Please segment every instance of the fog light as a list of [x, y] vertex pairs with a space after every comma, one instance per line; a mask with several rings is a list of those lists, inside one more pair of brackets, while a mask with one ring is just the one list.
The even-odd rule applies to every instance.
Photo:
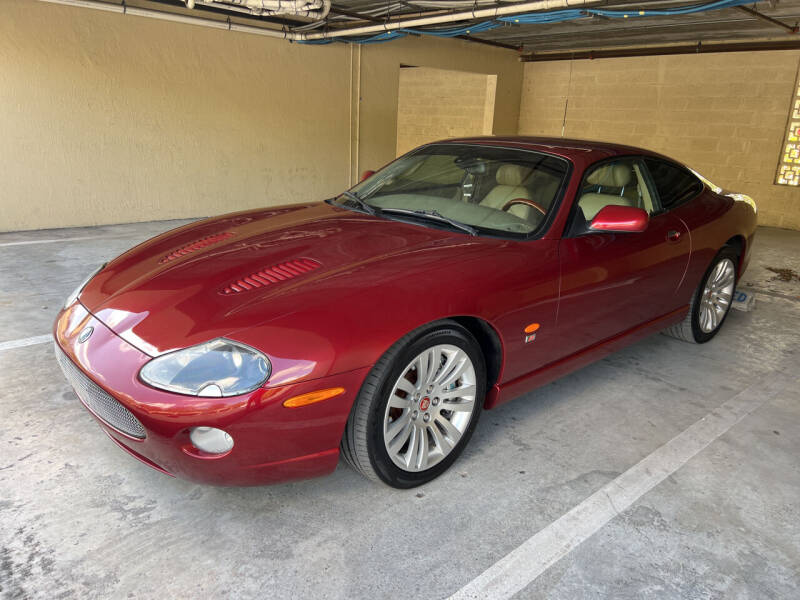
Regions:
[[193, 428], [190, 432], [190, 439], [192, 443], [197, 449], [210, 454], [222, 454], [231, 450], [234, 444], [233, 438], [226, 432], [216, 428], [203, 426]]

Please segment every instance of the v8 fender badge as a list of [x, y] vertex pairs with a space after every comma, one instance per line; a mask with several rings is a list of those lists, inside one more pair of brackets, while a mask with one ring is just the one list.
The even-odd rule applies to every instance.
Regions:
[[532, 342], [536, 339], [536, 333], [540, 327], [540, 323], [532, 323], [525, 327], [524, 331], [525, 335], [525, 344]]
[[78, 343], [83, 343], [88, 340], [91, 336], [94, 330], [93, 326], [86, 326], [80, 333], [77, 339]]

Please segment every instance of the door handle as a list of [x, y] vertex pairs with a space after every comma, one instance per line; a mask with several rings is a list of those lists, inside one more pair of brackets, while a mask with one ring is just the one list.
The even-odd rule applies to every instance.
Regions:
[[679, 241], [681, 234], [679, 231], [675, 230], [669, 230], [667, 234], [666, 238], [668, 241], [675, 242]]

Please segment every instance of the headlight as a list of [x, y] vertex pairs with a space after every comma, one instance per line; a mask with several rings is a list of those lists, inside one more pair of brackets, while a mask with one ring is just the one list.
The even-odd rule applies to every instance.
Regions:
[[187, 395], [217, 397], [232, 396], [247, 393], [257, 388], [265, 382], [270, 375], [271, 367], [269, 360], [261, 353], [247, 346], [227, 339], [219, 338], [206, 343], [166, 354], [158, 357], [145, 364], [140, 373], [141, 379], [152, 387]]
[[80, 294], [84, 288], [94, 276], [98, 274], [108, 263], [104, 263], [83, 280], [79, 286], [68, 296], [64, 304], [64, 308], [66, 308], [73, 304], [78, 298]]

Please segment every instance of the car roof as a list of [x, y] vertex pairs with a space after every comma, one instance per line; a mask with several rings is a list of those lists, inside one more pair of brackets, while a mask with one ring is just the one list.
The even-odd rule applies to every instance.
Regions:
[[434, 143], [471, 144], [489, 145], [537, 151], [551, 154], [563, 157], [575, 163], [590, 164], [606, 158], [625, 155], [645, 155], [672, 160], [655, 152], [640, 148], [626, 145], [606, 142], [547, 137], [523, 136], [477, 136], [442, 140]]

